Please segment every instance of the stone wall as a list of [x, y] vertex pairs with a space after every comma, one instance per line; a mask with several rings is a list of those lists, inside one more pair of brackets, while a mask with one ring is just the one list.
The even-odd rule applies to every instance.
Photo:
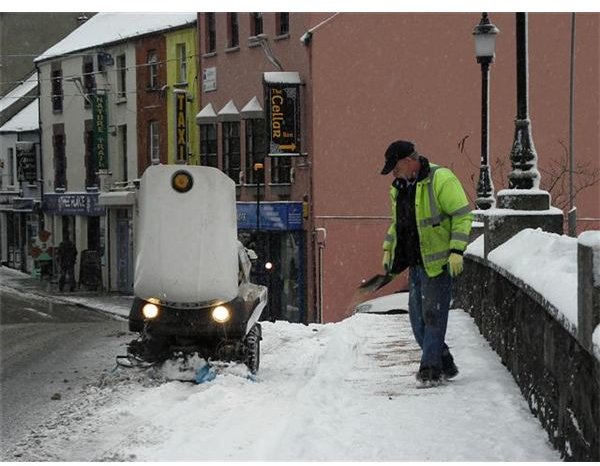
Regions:
[[586, 461], [600, 461], [600, 362], [590, 351], [585, 349], [576, 338], [576, 330], [563, 321], [557, 320], [558, 311], [538, 293], [523, 282], [502, 269], [480, 257], [465, 255], [465, 272], [456, 280], [454, 307], [464, 309], [472, 315], [482, 334], [501, 358], [502, 362], [513, 375], [531, 409], [547, 432], [551, 443], [558, 449], [565, 460]]

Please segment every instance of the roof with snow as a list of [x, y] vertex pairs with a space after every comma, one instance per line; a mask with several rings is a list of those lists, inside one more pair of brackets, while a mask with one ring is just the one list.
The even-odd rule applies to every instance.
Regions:
[[3, 96], [0, 99], [0, 113], [6, 109], [11, 106], [11, 105], [34, 89], [38, 85], [37, 73], [33, 73]]
[[35, 97], [32, 102], [25, 107], [4, 124], [0, 129], [0, 133], [32, 131], [39, 130], [39, 100]]
[[74, 52], [117, 42], [142, 35], [192, 24], [197, 20], [196, 12], [183, 13], [110, 13], [106, 12], [97, 14], [91, 18], [58, 43], [51, 47], [35, 59], [34, 63]]

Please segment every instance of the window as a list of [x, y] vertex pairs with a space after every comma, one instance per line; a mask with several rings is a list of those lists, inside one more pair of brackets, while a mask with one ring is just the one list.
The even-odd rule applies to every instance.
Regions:
[[117, 55], [117, 97], [120, 99], [126, 99], [126, 95], [127, 91], [126, 86], [126, 70], [127, 72], [126, 63], [126, 58], [125, 54]]
[[157, 164], [160, 162], [159, 135], [159, 124], [157, 121], [153, 120], [149, 122], [149, 132], [148, 130], [149, 137], [148, 146], [149, 150], [148, 151], [150, 158], [150, 164]]
[[13, 147], [9, 147], [7, 150], [7, 158], [8, 180], [8, 186], [12, 186], [16, 185], [16, 178], [15, 180], [16, 172], [16, 168], [15, 151]]
[[62, 70], [59, 68], [53, 68], [51, 72], [52, 92], [52, 108], [53, 112], [62, 112], [63, 108], [63, 97], [62, 74]]
[[257, 182], [264, 183], [264, 169], [257, 172], [254, 169], [254, 163], [260, 162], [264, 163], [266, 150], [265, 137], [265, 119], [248, 119], [245, 126], [246, 140], [245, 175], [245, 180], [247, 184], [256, 184]]
[[228, 47], [234, 48], [239, 46], [239, 34], [238, 13], [228, 13]]
[[128, 182], [128, 164], [127, 141], [127, 125], [119, 125], [118, 128], [119, 154], [121, 162], [121, 181]]
[[251, 34], [252, 36], [256, 36], [263, 33], [263, 22], [262, 13], [251, 13]]
[[86, 180], [85, 182], [86, 188], [99, 187], [99, 181], [97, 172], [98, 168], [98, 163], [94, 148], [94, 141], [93, 132], [91, 129], [93, 125], [91, 120], [85, 121], [86, 130], [84, 133], [85, 155], [85, 160]]
[[277, 13], [276, 17], [276, 21], [277, 35], [280, 36], [284, 35], [289, 34], [289, 13]]
[[85, 57], [83, 65], [83, 83], [85, 94], [87, 98], [84, 98], [84, 107], [88, 109], [91, 105], [89, 98], [89, 96], [95, 93], [96, 86], [94, 70], [94, 64], [93, 57]]
[[[54, 185], [55, 189], [66, 189], [66, 167], [65, 136], [62, 132], [62, 125], [55, 125], [53, 138], [54, 164]], [[61, 126], [58, 128], [55, 126]]]
[[276, 156], [271, 158], [271, 183], [276, 184], [287, 184], [291, 183], [291, 156]]
[[206, 25], [205, 29], [206, 33], [205, 42], [206, 40], [206, 48], [205, 53], [214, 53], [216, 50], [216, 34], [215, 13], [206, 13], [205, 15]]
[[217, 149], [217, 124], [202, 124], [200, 127], [200, 164], [206, 166], [218, 168]]
[[241, 166], [240, 153], [240, 122], [222, 122], [223, 133], [222, 137], [223, 149], [223, 171], [237, 184], [239, 184], [240, 164]]
[[148, 81], [148, 89], [156, 89], [158, 86], [158, 58], [156, 50], [148, 51], [147, 59]]
[[176, 45], [177, 55], [177, 62], [178, 66], [177, 71], [177, 83], [187, 83], [187, 64], [186, 45], [185, 43], [181, 43]]

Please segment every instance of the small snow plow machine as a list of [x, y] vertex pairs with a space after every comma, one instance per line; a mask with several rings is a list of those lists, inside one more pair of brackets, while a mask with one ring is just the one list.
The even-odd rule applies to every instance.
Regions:
[[149, 167], [142, 176], [138, 200], [139, 222], [135, 264], [134, 299], [129, 316], [129, 329], [140, 336], [129, 344], [126, 358], [129, 365], [153, 365], [175, 357], [197, 355], [206, 360], [230, 361], [244, 363], [253, 375], [259, 370], [261, 327], [258, 321], [267, 302], [267, 288], [251, 283], [249, 279], [251, 264], [249, 253], [237, 239], [237, 225], [235, 183], [219, 169], [200, 166], [157, 165]]

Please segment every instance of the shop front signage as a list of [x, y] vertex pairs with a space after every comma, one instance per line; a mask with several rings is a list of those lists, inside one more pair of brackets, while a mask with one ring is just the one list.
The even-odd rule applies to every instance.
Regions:
[[264, 79], [264, 88], [268, 144], [268, 156], [293, 156], [301, 155], [301, 139], [299, 83], [291, 82], [277, 82], [277, 79], [271, 80]]
[[[259, 205], [260, 224], [260, 229], [265, 230], [277, 230], [281, 231], [298, 230], [302, 229], [302, 202], [261, 202]], [[238, 229], [257, 229], [257, 204], [254, 202], [236, 202]]]
[[176, 113], [175, 117], [176, 119], [175, 123], [176, 157], [176, 161], [185, 161], [187, 158], [187, 135], [186, 112], [187, 92], [178, 90], [175, 93], [175, 103]]
[[104, 170], [108, 169], [108, 132], [107, 109], [107, 97], [105, 93], [96, 93], [98, 94], [91, 95], [93, 107], [93, 154], [96, 159], [98, 170]]
[[64, 215], [96, 216], [105, 214], [105, 208], [98, 204], [99, 193], [49, 193], [43, 195], [43, 210], [45, 214]]
[[24, 182], [33, 183], [37, 181], [37, 155], [36, 144], [32, 142], [17, 142], [16, 145], [17, 171], [17, 178], [19, 182]]

